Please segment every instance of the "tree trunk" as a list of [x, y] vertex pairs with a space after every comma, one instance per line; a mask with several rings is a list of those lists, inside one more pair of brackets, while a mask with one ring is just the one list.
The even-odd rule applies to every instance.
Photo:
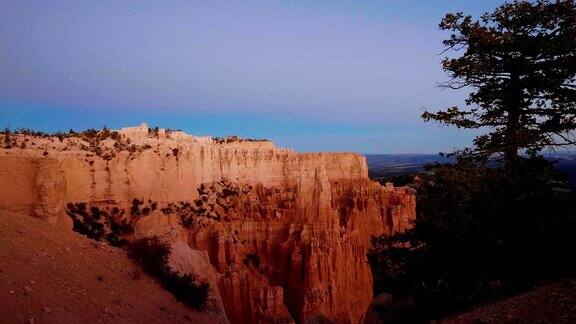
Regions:
[[515, 172], [519, 166], [520, 162], [519, 149], [519, 132], [521, 128], [520, 122], [522, 95], [522, 89], [520, 85], [519, 75], [515, 71], [511, 73], [510, 80], [509, 98], [508, 107], [508, 112], [505, 135], [504, 144], [505, 146], [504, 151], [505, 169], [510, 172]]

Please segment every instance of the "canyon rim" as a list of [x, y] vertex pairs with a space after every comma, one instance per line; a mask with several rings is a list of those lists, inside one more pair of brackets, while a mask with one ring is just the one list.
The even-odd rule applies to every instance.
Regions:
[[325, 320], [341, 323], [361, 323], [372, 298], [372, 278], [366, 255], [372, 235], [399, 233], [408, 228], [415, 217], [415, 195], [409, 188], [385, 186], [370, 180], [364, 156], [353, 153], [298, 153], [264, 140], [246, 140], [235, 137], [219, 138], [191, 136], [182, 132], [142, 126], [129, 127], [116, 131], [107, 130], [52, 136], [30, 133], [3, 134], [2, 143], [9, 143], [0, 150], [0, 208], [16, 213], [38, 217], [46, 221], [47, 230], [54, 226], [73, 231], [76, 206], [101, 211], [103, 227], [108, 215], [120, 215], [133, 227], [133, 231], [119, 234], [117, 239], [128, 241], [156, 237], [170, 245], [169, 265], [177, 273], [194, 275], [210, 284], [210, 306], [224, 313], [230, 323], [302, 323]]

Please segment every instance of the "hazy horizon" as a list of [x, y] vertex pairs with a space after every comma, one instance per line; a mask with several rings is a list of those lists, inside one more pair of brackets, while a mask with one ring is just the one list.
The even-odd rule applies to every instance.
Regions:
[[422, 122], [419, 117], [424, 109], [437, 109], [462, 103], [466, 94], [438, 90], [436, 83], [446, 79], [440, 65], [443, 34], [436, 26], [446, 12], [462, 11], [478, 15], [495, 7], [503, 1], [419, 1], [361, 2], [332, 1], [308, 2], [217, 1], [208, 3], [183, 1], [140, 2], [136, 5], [112, 1], [82, 2], [60, 1], [0, 1], [0, 127], [27, 127], [44, 131], [52, 131], [106, 126], [116, 128], [147, 122], [151, 126], [181, 129], [191, 134], [221, 136], [233, 134], [245, 137], [270, 139], [279, 146], [292, 147], [299, 151], [353, 151], [368, 154], [393, 153], [432, 154], [470, 145], [473, 134]]

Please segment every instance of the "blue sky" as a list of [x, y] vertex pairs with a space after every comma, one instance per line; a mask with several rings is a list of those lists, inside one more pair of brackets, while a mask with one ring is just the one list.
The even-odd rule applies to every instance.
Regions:
[[443, 33], [437, 30], [437, 23], [446, 12], [462, 11], [475, 15], [491, 10], [502, 1], [198, 1], [51, 1], [0, 1], [0, 127], [28, 127], [48, 131], [107, 126], [114, 128], [146, 121], [151, 125], [181, 129], [193, 134], [222, 136], [228, 134], [271, 139], [279, 145], [303, 151], [355, 151], [365, 153], [433, 153], [469, 145], [472, 134], [421, 122], [419, 116], [423, 110], [461, 104], [466, 94], [439, 90], [435, 84], [446, 79], [440, 65]]

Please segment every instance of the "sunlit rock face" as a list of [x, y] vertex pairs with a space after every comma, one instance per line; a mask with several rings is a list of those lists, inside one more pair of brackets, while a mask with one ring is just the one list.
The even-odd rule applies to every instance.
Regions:
[[10, 148], [0, 149], [0, 207], [15, 210], [25, 210], [58, 226], [72, 227], [71, 219], [66, 213], [68, 203], [87, 203], [111, 214], [120, 210], [134, 228], [124, 239], [131, 240], [143, 237], [158, 236], [172, 244], [171, 265], [176, 271], [195, 274], [211, 283], [214, 307], [223, 307], [231, 323], [283, 323], [328, 320], [340, 323], [360, 323], [372, 298], [372, 276], [365, 256], [372, 236], [404, 231], [415, 217], [415, 197], [408, 188], [383, 187], [368, 178], [365, 157], [352, 153], [297, 153], [292, 150], [275, 147], [271, 142], [197, 137], [178, 132], [142, 127], [127, 128], [108, 136], [89, 137], [81, 135], [61, 138], [26, 135], [12, 135]]

